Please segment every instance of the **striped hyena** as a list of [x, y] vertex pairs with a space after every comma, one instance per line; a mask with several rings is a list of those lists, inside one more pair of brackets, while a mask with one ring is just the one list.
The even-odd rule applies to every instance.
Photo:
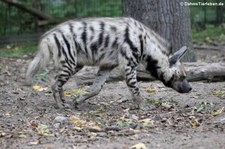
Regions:
[[170, 87], [181, 93], [187, 93], [192, 89], [186, 79], [185, 80], [186, 75], [183, 67], [179, 60], [187, 52], [187, 48], [184, 47], [179, 50], [170, 57], [169, 56], [171, 49], [170, 44], [152, 30], [141, 23], [131, 18], [88, 18], [90, 19], [71, 20], [59, 25], [47, 32], [42, 36], [38, 47], [39, 51], [34, 59], [30, 64], [27, 71], [26, 78], [30, 82], [31, 78], [38, 70], [46, 65], [51, 57], [54, 61], [55, 65], [59, 70], [55, 82], [52, 86], [53, 95], [58, 107], [62, 108], [65, 102], [63, 92], [63, 85], [67, 82], [69, 78], [86, 65], [99, 66], [99, 69], [95, 80], [90, 91], [77, 99], [74, 103], [78, 104], [91, 97], [98, 94], [113, 68], [119, 66], [123, 72], [124, 70], [126, 82], [133, 96], [134, 101], [140, 103], [140, 94], [138, 86], [137, 87], [136, 69], [139, 63], [143, 64], [147, 70], [157, 79], [162, 81], [167, 87]]

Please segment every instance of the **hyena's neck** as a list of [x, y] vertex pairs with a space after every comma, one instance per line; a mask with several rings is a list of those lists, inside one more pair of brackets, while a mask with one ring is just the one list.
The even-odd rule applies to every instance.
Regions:
[[169, 58], [168, 56], [170, 52], [170, 45], [162, 38], [153, 31], [149, 30], [151, 31], [147, 32], [151, 35], [148, 36], [150, 37], [146, 39], [146, 48], [144, 54], [144, 60], [146, 64], [146, 70], [150, 72], [152, 76], [161, 81], [162, 81], [165, 85], [169, 83], [167, 82], [172, 79], [173, 75], [169, 65]]
[[164, 85], [169, 86], [170, 86], [171, 82], [172, 81], [174, 76], [172, 71], [169, 66], [169, 65], [161, 63], [163, 61], [158, 61], [158, 60], [151, 57], [152, 56], [147, 56], [146, 60], [147, 62], [146, 70], [150, 72], [150, 74], [158, 80], [162, 81]]
[[151, 56], [146, 56], [146, 61], [147, 63], [146, 70], [150, 72], [152, 76], [159, 80], [161, 80], [163, 83], [170, 79], [172, 76], [172, 74], [171, 69], [170, 69], [168, 64], [164, 63], [158, 59], [154, 58]]

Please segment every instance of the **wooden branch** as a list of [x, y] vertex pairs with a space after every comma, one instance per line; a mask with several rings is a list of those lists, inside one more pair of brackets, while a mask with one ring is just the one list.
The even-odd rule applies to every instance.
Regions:
[[43, 26], [51, 24], [57, 24], [62, 22], [65, 20], [42, 20], [38, 21], [38, 26]]
[[221, 47], [215, 46], [208, 46], [210, 45], [204, 46], [200, 46], [194, 45], [193, 47], [194, 49], [203, 50], [218, 50], [216, 51], [222, 50]]
[[1, 0], [1, 1], [6, 3], [15, 7], [31, 14], [40, 18], [40, 19], [49, 20], [53, 20], [55, 19], [51, 16], [43, 13], [35, 9], [28, 7], [24, 5], [19, 2], [11, 0]]
[[[186, 70], [187, 76], [188, 81], [199, 81], [203, 80], [214, 81], [220, 81], [225, 80], [225, 63], [207, 63], [203, 62], [199, 63], [195, 62], [196, 63], [184, 63], [184, 66]], [[95, 67], [88, 67], [88, 69], [84, 70], [83, 70], [77, 74], [77, 83], [80, 84], [92, 84], [92, 82], [93, 82], [97, 72], [97, 68]], [[148, 72], [147, 73], [141, 65], [138, 69], [137, 74], [137, 76], [138, 80], [145, 81], [150, 81], [155, 80]], [[124, 79], [123, 75], [118, 68], [117, 68], [113, 70], [108, 80], [106, 81], [110, 82], [115, 81], [122, 80]]]

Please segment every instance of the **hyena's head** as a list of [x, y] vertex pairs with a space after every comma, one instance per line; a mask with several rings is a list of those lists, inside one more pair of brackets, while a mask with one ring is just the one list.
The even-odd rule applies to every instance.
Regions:
[[168, 78], [169, 79], [162, 82], [167, 86], [172, 88], [177, 91], [181, 93], [186, 93], [192, 90], [192, 89], [191, 85], [187, 81], [185, 72], [184, 67], [180, 61], [180, 60], [185, 54], [188, 50], [189, 49], [185, 46], [183, 47], [172, 55], [169, 59], [169, 63], [170, 67], [169, 69], [171, 74], [169, 75], [172, 75]]

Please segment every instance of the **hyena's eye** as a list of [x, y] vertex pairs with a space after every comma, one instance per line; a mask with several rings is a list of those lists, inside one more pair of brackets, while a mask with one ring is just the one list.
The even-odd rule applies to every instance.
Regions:
[[181, 75], [180, 80], [184, 80], [186, 77], [187, 76], [182, 76]]

